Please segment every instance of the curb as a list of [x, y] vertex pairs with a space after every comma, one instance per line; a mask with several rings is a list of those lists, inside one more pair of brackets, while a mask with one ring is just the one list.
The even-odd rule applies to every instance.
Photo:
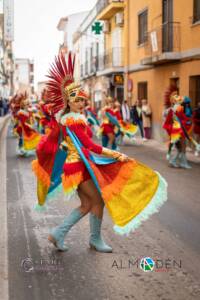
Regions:
[[3, 117], [0, 117], [0, 135], [5, 126], [10, 117], [11, 117], [10, 114], [7, 115]]
[[7, 201], [6, 178], [7, 165], [6, 158], [6, 138], [7, 128], [8, 122], [10, 118], [10, 115], [7, 115], [7, 116], [0, 118], [0, 171], [1, 169], [0, 184], [1, 195], [0, 204], [0, 226], [1, 230], [0, 241], [0, 253], [1, 251], [0, 260], [0, 299], [8, 300], [9, 298], [8, 293], [9, 295], [8, 286], [8, 243], [7, 220]]

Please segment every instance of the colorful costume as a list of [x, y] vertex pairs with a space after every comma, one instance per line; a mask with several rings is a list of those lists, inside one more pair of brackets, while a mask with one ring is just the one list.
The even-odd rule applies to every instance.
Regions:
[[[129, 137], [129, 138], [133, 138], [137, 132], [138, 128], [138, 126], [129, 122], [125, 122], [122, 117], [119, 106], [118, 107], [114, 109], [114, 114], [115, 120], [113, 120], [113, 122], [118, 128], [121, 135], [125, 135]], [[112, 117], [110, 117], [110, 121], [112, 122]]]
[[19, 138], [19, 142], [18, 147], [19, 145], [18, 153], [21, 155], [25, 155], [32, 154], [39, 142], [41, 138], [41, 135], [35, 130], [33, 128], [31, 124], [32, 123], [31, 119], [31, 115], [30, 113], [25, 107], [27, 103], [26, 95], [24, 96], [22, 95], [20, 99], [20, 109], [17, 113], [15, 117], [17, 121], [17, 126], [16, 130], [18, 134]]
[[[192, 139], [191, 134], [192, 126], [191, 117], [186, 116], [186, 113], [184, 109], [184, 99], [176, 94], [172, 94], [171, 101], [172, 107], [167, 109], [165, 113], [165, 121], [163, 127], [167, 132], [170, 138], [170, 141], [168, 153], [168, 157], [170, 165], [174, 167], [191, 168], [187, 161], [186, 156], [186, 140], [188, 140], [195, 144], [198, 150], [200, 146]], [[176, 147], [177, 151], [176, 155], [172, 158], [171, 152], [173, 145]]]
[[[33, 169], [38, 179], [38, 204], [36, 208], [40, 210], [44, 208], [52, 194], [61, 188], [68, 194], [77, 189], [81, 182], [92, 179], [106, 206], [114, 224], [114, 231], [120, 234], [127, 234], [135, 229], [145, 220], [151, 215], [157, 211], [167, 198], [167, 184], [163, 178], [159, 174], [143, 164], [135, 160], [131, 159], [124, 161], [122, 154], [103, 147], [94, 143], [90, 138], [87, 132], [87, 123], [85, 117], [79, 113], [67, 112], [63, 111], [62, 115], [57, 122], [54, 123], [54, 128], [48, 136], [43, 137], [37, 148], [37, 160], [33, 161]], [[49, 84], [50, 98], [54, 104], [52, 108], [54, 112], [58, 111], [58, 107], [63, 110], [64, 103], [63, 100], [75, 101], [80, 98], [84, 97], [84, 92], [79, 85], [73, 82], [73, 63], [69, 55], [68, 67], [62, 55], [56, 59], [56, 63], [50, 73], [51, 80]], [[63, 248], [63, 227], [68, 229], [83, 216], [76, 210], [67, 220], [65, 225], [59, 227], [54, 233], [54, 239], [56, 245]], [[105, 250], [104, 252], [112, 252], [100, 242], [95, 246]], [[91, 216], [91, 227], [99, 226], [97, 220], [94, 221], [95, 216]], [[93, 235], [91, 243], [95, 244]]]
[[[116, 134], [117, 134], [119, 130], [118, 129], [115, 125], [115, 123], [117, 120], [115, 118], [115, 114], [114, 110], [110, 107], [109, 106], [105, 106], [102, 110], [102, 122], [100, 127], [100, 131], [102, 138], [102, 143], [103, 147], [109, 147], [114, 150], [117, 148], [116, 139]], [[114, 120], [114, 122], [113, 122], [113, 118]]]
[[194, 126], [193, 129], [194, 134], [198, 135], [200, 138], [200, 106], [196, 108], [193, 113], [193, 122]]

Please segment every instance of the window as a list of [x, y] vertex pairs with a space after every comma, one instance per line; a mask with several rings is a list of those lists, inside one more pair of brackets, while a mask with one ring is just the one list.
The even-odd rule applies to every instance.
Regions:
[[200, 21], [200, 0], [194, 0], [193, 5], [193, 23], [195, 23], [199, 21]]
[[94, 66], [93, 51], [93, 44], [89, 50], [90, 52], [90, 61], [89, 59], [90, 67], [90, 73], [94, 72]]
[[85, 75], [88, 75], [88, 52], [86, 48], [85, 55]]
[[144, 99], [148, 100], [147, 89], [147, 82], [138, 82], [138, 100], [140, 100]]
[[200, 75], [196, 76], [191, 76], [189, 82], [189, 95], [192, 100], [192, 106], [195, 107], [196, 107], [197, 104], [200, 100]]
[[147, 40], [147, 21], [148, 11], [146, 10], [144, 11], [138, 15], [138, 43], [139, 45], [145, 43]]

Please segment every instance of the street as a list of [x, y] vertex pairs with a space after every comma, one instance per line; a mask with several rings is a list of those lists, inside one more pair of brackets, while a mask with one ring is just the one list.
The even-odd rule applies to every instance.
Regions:
[[[11, 134], [11, 128], [8, 128], [6, 146], [7, 168], [7, 216], [8, 250], [7, 254], [8, 266], [8, 292], [10, 300], [55, 300], [59, 299], [66, 300], [114, 300], [129, 299], [144, 300], [148, 299], [157, 300], [185, 300], [200, 299], [200, 271], [198, 267], [200, 260], [200, 201], [199, 197], [200, 191], [199, 181], [200, 175], [200, 163], [191, 163], [192, 170], [174, 169], [167, 167], [164, 152], [148, 146], [148, 142], [142, 145], [124, 146], [121, 151], [150, 166], [160, 172], [168, 182], [169, 190], [168, 200], [157, 214], [144, 223], [138, 230], [127, 237], [116, 235], [113, 230], [111, 220], [106, 212], [104, 216], [103, 227], [103, 235], [105, 239], [113, 248], [113, 254], [104, 254], [92, 251], [88, 248], [89, 232], [88, 216], [82, 219], [67, 235], [66, 242], [69, 246], [69, 251], [65, 253], [58, 252], [48, 242], [47, 238], [49, 230], [57, 224], [75, 207], [80, 204], [76, 195], [73, 200], [68, 201], [61, 195], [51, 203], [48, 211], [44, 213], [37, 213], [32, 209], [36, 201], [36, 180], [31, 170], [31, 162], [34, 157], [25, 158], [16, 156], [16, 140]], [[144, 257], [150, 257], [156, 262], [152, 272], [144, 272], [140, 267], [140, 260]]]

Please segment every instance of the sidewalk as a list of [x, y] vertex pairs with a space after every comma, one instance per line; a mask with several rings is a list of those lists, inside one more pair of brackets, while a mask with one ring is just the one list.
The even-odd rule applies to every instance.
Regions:
[[[158, 150], [167, 154], [168, 147], [168, 143], [167, 142], [163, 142], [163, 143], [156, 140], [152, 139], [145, 141], [141, 140], [143, 139], [139, 137], [136, 137], [136, 139], [133, 144], [132, 142], [131, 145], [141, 146], [148, 147], [152, 149]], [[187, 156], [188, 160], [195, 163], [199, 163], [200, 165], [200, 152], [198, 157], [195, 156], [193, 150], [192, 152], [191, 148], [187, 147]], [[131, 144], [127, 142], [127, 144], [125, 141], [125, 145], [128, 144], [130, 145]]]
[[0, 117], [0, 133], [2, 129], [3, 128], [5, 123], [6, 123], [7, 119], [10, 118], [10, 114], [8, 114], [2, 117]]

